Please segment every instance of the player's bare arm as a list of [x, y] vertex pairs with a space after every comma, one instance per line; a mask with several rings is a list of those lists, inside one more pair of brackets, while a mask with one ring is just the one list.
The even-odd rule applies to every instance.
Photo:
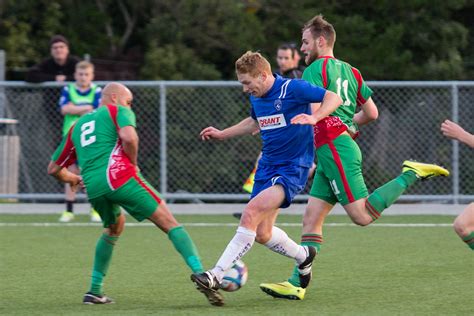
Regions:
[[328, 90], [326, 92], [322, 103], [316, 103], [312, 104], [312, 115], [305, 114], [301, 114], [297, 115], [291, 119], [291, 123], [293, 124], [314, 125], [322, 119], [326, 117], [335, 111], [342, 103], [342, 99], [338, 95], [333, 92]]
[[82, 185], [82, 179], [81, 177], [58, 165], [51, 161], [48, 166], [48, 174], [54, 177], [60, 181], [64, 183], [69, 183], [73, 192], [76, 192]]
[[459, 125], [449, 120], [445, 120], [442, 124], [441, 127], [441, 131], [443, 135], [448, 137], [452, 139], [455, 139], [467, 145], [472, 148], [474, 148], [474, 135], [469, 133], [465, 130]]
[[64, 115], [68, 115], [66, 114], [73, 115], [82, 115], [90, 112], [94, 110], [92, 105], [85, 105], [77, 106], [70, 102], [69, 102], [61, 108], [61, 114]]
[[133, 126], [126, 126], [121, 128], [119, 132], [119, 136], [122, 142], [122, 146], [126, 155], [130, 159], [131, 163], [137, 166], [137, 161], [138, 149], [139, 139], [136, 130]]
[[219, 140], [223, 140], [234, 137], [239, 136], [250, 134], [254, 134], [258, 133], [259, 127], [256, 121], [251, 117], [247, 117], [237, 124], [227, 128], [223, 130], [220, 130], [216, 128], [211, 126], [204, 129], [200, 133], [201, 139], [205, 141], [206, 140], [214, 139]]
[[367, 124], [377, 119], [378, 117], [378, 109], [371, 97], [361, 106], [361, 111], [355, 114], [353, 119], [354, 123], [358, 124], [359, 126]]

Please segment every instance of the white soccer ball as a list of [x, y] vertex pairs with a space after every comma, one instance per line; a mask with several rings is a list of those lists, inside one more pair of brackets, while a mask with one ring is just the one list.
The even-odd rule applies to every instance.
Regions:
[[248, 276], [248, 271], [247, 267], [243, 261], [238, 260], [229, 270], [225, 271], [223, 280], [220, 286], [222, 290], [229, 292], [237, 291], [239, 289], [246, 283]]

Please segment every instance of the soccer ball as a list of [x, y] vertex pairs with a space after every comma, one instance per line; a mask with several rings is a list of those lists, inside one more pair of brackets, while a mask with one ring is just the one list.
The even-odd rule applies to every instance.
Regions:
[[220, 286], [222, 290], [229, 292], [237, 291], [239, 289], [246, 283], [248, 276], [248, 271], [247, 267], [243, 261], [238, 260], [229, 270], [225, 271], [223, 280]]

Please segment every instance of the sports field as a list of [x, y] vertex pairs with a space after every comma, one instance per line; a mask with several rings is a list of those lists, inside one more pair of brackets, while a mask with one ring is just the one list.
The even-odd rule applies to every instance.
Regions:
[[[320, 257], [316, 259], [315, 276], [304, 301], [276, 300], [261, 292], [258, 285], [262, 282], [283, 281], [291, 271], [292, 261], [269, 251], [257, 244], [244, 259], [249, 269], [249, 280], [246, 286], [234, 293], [224, 293], [227, 304], [223, 307], [214, 307], [208, 304], [203, 295], [195, 290], [189, 279], [190, 272], [163, 233], [149, 224], [137, 224], [132, 218], [117, 245], [105, 286], [106, 293], [117, 301], [114, 305], [98, 306], [82, 305], [81, 300], [88, 287], [95, 243], [101, 232], [100, 226], [89, 223], [86, 216], [79, 216], [73, 224], [58, 224], [56, 215], [0, 215], [0, 315], [108, 315], [138, 315], [149, 314], [172, 315], [433, 315], [474, 315], [474, 255], [456, 236], [451, 226], [454, 216], [386, 216], [371, 226], [362, 228], [351, 225], [347, 216], [329, 215], [324, 235], [325, 240]], [[229, 215], [181, 215], [177, 218], [185, 225], [198, 246], [205, 265], [210, 268], [235, 232], [237, 221]], [[295, 240], [299, 240], [301, 216], [284, 215], [279, 217], [279, 223]]]

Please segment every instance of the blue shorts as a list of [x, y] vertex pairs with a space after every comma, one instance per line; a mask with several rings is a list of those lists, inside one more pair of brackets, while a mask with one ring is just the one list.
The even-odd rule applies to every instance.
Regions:
[[264, 190], [274, 185], [279, 184], [284, 188], [285, 195], [285, 199], [280, 208], [286, 208], [290, 206], [293, 198], [305, 188], [309, 172], [309, 168], [295, 165], [265, 165], [259, 164], [257, 169], [252, 193], [250, 199], [254, 198], [257, 195]]

